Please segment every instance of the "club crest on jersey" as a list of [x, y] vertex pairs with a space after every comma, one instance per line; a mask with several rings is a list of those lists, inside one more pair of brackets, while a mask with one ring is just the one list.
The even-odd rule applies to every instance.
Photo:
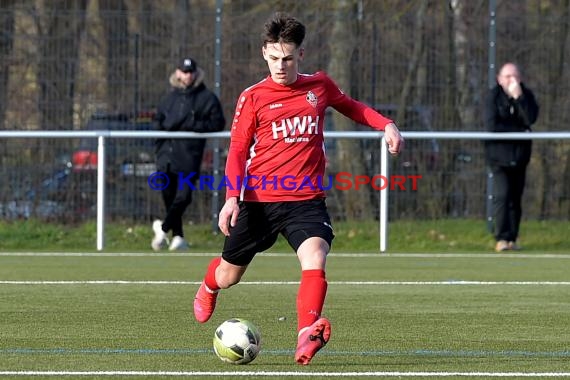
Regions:
[[306, 99], [309, 104], [314, 108], [316, 108], [317, 107], [318, 99], [316, 95], [311, 91], [310, 90], [307, 94]]

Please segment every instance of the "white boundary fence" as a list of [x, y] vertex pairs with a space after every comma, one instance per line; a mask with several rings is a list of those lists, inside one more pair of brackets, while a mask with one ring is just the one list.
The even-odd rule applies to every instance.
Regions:
[[[97, 230], [96, 247], [98, 251], [104, 250], [105, 212], [105, 143], [107, 138], [222, 138], [226, 139], [230, 137], [230, 132], [203, 133], [187, 132], [131, 131], [110, 131], [106, 130], [96, 131], [5, 131], [0, 131], [0, 138], [98, 138], [97, 194]], [[466, 132], [401, 132], [405, 139], [457, 139], [480, 140], [555, 140], [570, 139], [570, 132], [514, 133]], [[388, 179], [388, 169], [389, 153], [383, 137], [383, 133], [374, 131], [365, 132], [359, 131], [330, 131], [325, 133], [325, 138], [374, 139], [382, 139], [380, 161], [381, 175]], [[380, 218], [379, 222], [380, 244], [380, 251], [384, 253], [387, 249], [388, 235], [388, 191], [381, 191], [380, 200]]]

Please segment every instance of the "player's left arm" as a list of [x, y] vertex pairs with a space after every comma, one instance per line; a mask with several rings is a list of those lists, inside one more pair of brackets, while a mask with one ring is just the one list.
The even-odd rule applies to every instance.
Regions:
[[327, 94], [328, 94], [330, 103], [335, 109], [344, 115], [357, 122], [371, 127], [378, 130], [384, 131], [384, 136], [389, 148], [389, 152], [393, 155], [399, 154], [403, 148], [404, 144], [404, 140], [400, 132], [395, 123], [391, 120], [367, 105], [352, 98], [342, 92], [330, 78], [326, 77]]
[[384, 131], [384, 137], [387, 144], [389, 153], [393, 155], [398, 155], [404, 147], [404, 139], [400, 133], [396, 125], [393, 122], [386, 125]]

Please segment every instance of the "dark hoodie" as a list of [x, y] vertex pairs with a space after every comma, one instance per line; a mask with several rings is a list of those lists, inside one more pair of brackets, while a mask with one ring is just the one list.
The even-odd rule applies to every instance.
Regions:
[[[522, 94], [517, 100], [508, 96], [499, 84], [489, 91], [485, 106], [485, 122], [487, 130], [491, 132], [531, 132], [531, 125], [535, 123], [538, 117], [539, 107], [531, 90], [526, 87], [521, 82]], [[485, 140], [486, 152], [486, 158], [489, 165], [494, 166], [526, 166], [530, 160], [532, 145], [532, 140]]]
[[[225, 119], [220, 102], [216, 95], [208, 89], [203, 82], [204, 78], [204, 73], [202, 69], [198, 68], [194, 82], [188, 87], [183, 87], [177, 79], [174, 72], [170, 77], [170, 82], [172, 89], [162, 100], [157, 110], [155, 121], [158, 130], [165, 131], [213, 132], [222, 131], [225, 126]], [[157, 139], [155, 149], [157, 165], [157, 170], [167, 172], [199, 173], [206, 140], [194, 138], [192, 139]]]

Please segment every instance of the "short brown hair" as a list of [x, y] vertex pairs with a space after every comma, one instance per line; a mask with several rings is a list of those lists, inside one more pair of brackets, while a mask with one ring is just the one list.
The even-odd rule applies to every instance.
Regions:
[[295, 18], [284, 13], [278, 12], [264, 24], [264, 33], [262, 34], [263, 46], [269, 43], [294, 43], [298, 48], [302, 43], [305, 36], [305, 26]]

